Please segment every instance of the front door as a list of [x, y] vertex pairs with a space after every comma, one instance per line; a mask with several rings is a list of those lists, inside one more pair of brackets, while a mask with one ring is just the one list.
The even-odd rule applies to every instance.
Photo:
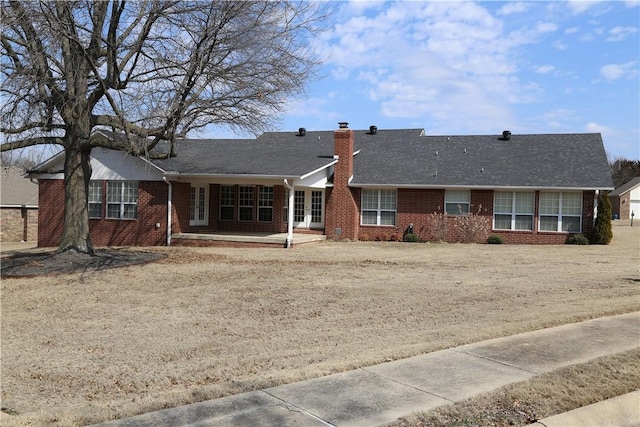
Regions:
[[304, 190], [295, 190], [294, 201], [294, 228], [303, 228], [320, 229], [324, 228], [324, 190], [302, 189]]
[[202, 184], [192, 184], [190, 194], [190, 220], [189, 224], [192, 226], [208, 225], [208, 185]]

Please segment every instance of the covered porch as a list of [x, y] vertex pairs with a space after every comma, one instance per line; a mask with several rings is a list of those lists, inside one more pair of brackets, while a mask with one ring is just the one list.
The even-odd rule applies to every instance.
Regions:
[[[175, 233], [171, 235], [171, 246], [195, 246], [199, 247], [212, 246], [237, 247], [280, 247], [284, 248], [288, 247], [287, 242], [288, 233], [256, 232], [220, 231], [215, 232], [179, 233]], [[320, 242], [326, 240], [326, 235], [320, 232], [316, 233], [305, 232], [300, 234], [294, 232], [292, 241], [289, 246], [295, 246], [305, 244]]]

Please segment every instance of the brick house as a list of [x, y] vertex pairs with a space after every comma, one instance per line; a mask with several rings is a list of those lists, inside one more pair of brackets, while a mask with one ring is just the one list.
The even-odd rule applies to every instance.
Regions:
[[4, 242], [36, 241], [38, 230], [38, 185], [23, 177], [24, 172], [21, 168], [13, 167], [2, 167], [0, 174], [0, 240]]
[[[463, 241], [463, 228], [471, 218], [484, 229], [480, 242], [489, 234], [500, 235], [508, 243], [563, 244], [571, 233], [587, 233], [592, 229], [598, 191], [614, 189], [600, 134], [511, 135], [507, 130], [499, 135], [473, 136], [427, 136], [422, 129], [390, 130], [351, 130], [343, 122], [336, 131], [267, 132], [255, 139], [204, 140], [186, 139], [178, 142], [177, 157], [159, 160], [132, 157], [120, 152], [96, 148], [92, 152], [92, 180], [89, 190], [90, 229], [94, 245], [167, 245], [196, 235], [256, 232], [286, 234], [286, 247], [294, 243], [297, 233], [318, 233], [335, 240], [399, 240], [410, 229], [423, 240]], [[63, 192], [60, 154], [32, 171], [40, 186], [40, 219], [39, 246], [56, 246], [61, 239]]]
[[640, 216], [640, 177], [636, 177], [630, 181], [620, 186], [608, 194], [612, 205], [612, 214], [619, 219], [624, 220], [630, 220], [632, 211], [635, 217]]

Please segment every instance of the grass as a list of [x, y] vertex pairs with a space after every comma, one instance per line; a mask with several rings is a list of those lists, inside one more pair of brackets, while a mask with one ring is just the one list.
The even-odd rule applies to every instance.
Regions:
[[149, 264], [97, 272], [22, 279], [3, 279], [1, 285], [3, 425], [82, 425], [301, 380], [496, 337], [609, 315], [640, 310], [639, 227], [614, 226], [614, 240], [609, 246], [546, 246], [372, 243], [322, 243], [288, 249], [153, 248], [168, 255], [164, 260]]
[[562, 368], [555, 371], [537, 376], [527, 381], [512, 384], [461, 402], [437, 408], [431, 411], [412, 415], [393, 423], [388, 427], [417, 427], [492, 426], [496, 427], [517, 426], [525, 426], [547, 417], [635, 391], [640, 383], [640, 348], [626, 352], [600, 358], [590, 362]]

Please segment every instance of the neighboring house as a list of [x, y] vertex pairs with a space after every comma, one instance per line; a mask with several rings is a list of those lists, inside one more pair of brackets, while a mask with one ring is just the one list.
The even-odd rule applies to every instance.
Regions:
[[631, 218], [631, 214], [633, 211], [635, 217], [640, 216], [640, 177], [637, 177], [622, 185], [608, 194], [612, 205], [612, 213], [615, 218], [627, 220]]
[[[233, 232], [286, 233], [288, 246], [296, 233], [319, 233], [336, 240], [400, 240], [410, 227], [423, 240], [439, 239], [453, 242], [462, 240], [460, 224], [471, 217], [486, 228], [486, 234], [498, 234], [508, 243], [561, 244], [573, 233], [587, 234], [592, 229], [598, 192], [613, 189], [610, 170], [600, 134], [511, 135], [507, 130], [501, 135], [471, 136], [427, 136], [422, 129], [393, 130], [350, 130], [345, 122], [335, 131], [268, 132], [255, 139], [180, 140], [176, 157], [160, 160], [132, 157], [120, 152], [97, 148], [92, 151], [92, 179], [89, 190], [90, 231], [94, 245], [165, 245], [208, 233]], [[61, 239], [63, 217], [62, 154], [37, 167], [30, 176], [37, 177], [40, 188], [40, 219], [39, 246], [56, 246]]]
[[22, 169], [15, 167], [2, 167], [0, 174], [0, 240], [4, 242], [37, 241], [38, 228], [38, 185], [30, 180], [23, 177], [24, 173]]

